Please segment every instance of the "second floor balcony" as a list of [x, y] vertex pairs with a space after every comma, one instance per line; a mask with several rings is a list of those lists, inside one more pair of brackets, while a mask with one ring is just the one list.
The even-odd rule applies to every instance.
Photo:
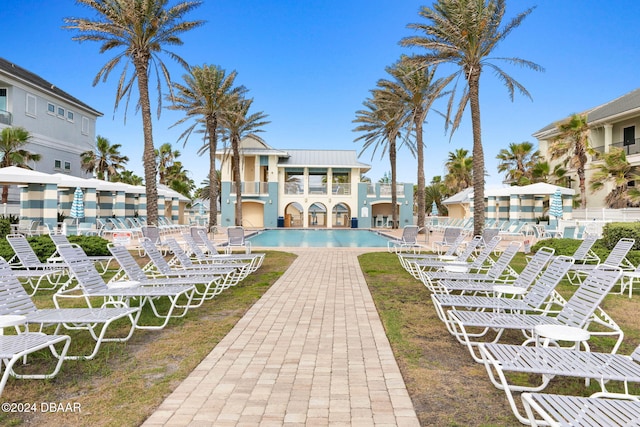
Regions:
[[[379, 191], [379, 197], [385, 197], [391, 198], [392, 188], [392, 184], [368, 184], [367, 195], [370, 196], [377, 196], [376, 190], [378, 187]], [[404, 197], [404, 184], [396, 184], [396, 193], [397, 197]]]
[[[267, 195], [269, 190], [268, 189], [268, 182], [252, 182], [242, 182], [241, 186], [241, 190], [242, 196], [254, 196]], [[237, 194], [237, 188], [234, 182], [231, 186], [231, 194]]]

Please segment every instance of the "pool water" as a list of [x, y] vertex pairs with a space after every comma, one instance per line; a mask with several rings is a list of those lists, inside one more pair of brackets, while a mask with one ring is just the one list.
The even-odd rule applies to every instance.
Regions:
[[314, 229], [275, 229], [271, 230], [266, 230], [248, 238], [253, 246], [272, 247], [386, 247], [389, 239], [374, 232], [363, 230], [344, 229], [340, 230]]

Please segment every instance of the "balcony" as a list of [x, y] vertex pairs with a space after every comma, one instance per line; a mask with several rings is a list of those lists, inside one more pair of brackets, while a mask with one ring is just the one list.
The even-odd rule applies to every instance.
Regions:
[[[268, 194], [268, 182], [242, 182], [241, 188], [242, 196], [245, 197], [265, 195]], [[237, 194], [235, 182], [231, 184], [231, 194]]]
[[[379, 192], [380, 197], [391, 197], [392, 189], [392, 185], [390, 184], [376, 184], [379, 188], [380, 194]], [[402, 184], [397, 184], [396, 187], [396, 193], [397, 197], [404, 197], [404, 185]]]
[[12, 113], [9, 112], [4, 110], [0, 110], [0, 124], [3, 124], [11, 126], [12, 124]]
[[612, 147], [622, 148], [627, 155], [631, 155], [640, 153], [640, 139], [635, 139], [632, 144], [628, 145], [624, 145], [624, 142], [620, 142], [614, 143], [613, 142]]
[[351, 184], [349, 183], [335, 183], [333, 184], [332, 185], [332, 194], [335, 195], [351, 195]]

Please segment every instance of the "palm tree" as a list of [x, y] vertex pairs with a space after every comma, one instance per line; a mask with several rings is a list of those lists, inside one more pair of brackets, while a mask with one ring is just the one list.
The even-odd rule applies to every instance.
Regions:
[[138, 176], [132, 171], [128, 170], [124, 170], [113, 177], [112, 181], [116, 182], [120, 182], [132, 185], [138, 186], [143, 185], [144, 181], [142, 177]]
[[180, 139], [184, 139], [186, 143], [191, 133], [199, 127], [204, 126], [205, 135], [204, 137], [205, 143], [198, 151], [199, 156], [209, 151], [209, 181], [214, 184], [210, 199], [209, 224], [213, 226], [217, 224], [217, 206], [219, 182], [216, 172], [216, 157], [218, 136], [225, 114], [233, 110], [234, 106], [246, 91], [243, 86], [235, 87], [234, 82], [238, 72], [233, 71], [228, 74], [220, 67], [214, 65], [191, 66], [188, 73], [183, 76], [184, 84], [172, 83], [175, 90], [174, 104], [169, 109], [184, 111], [184, 118], [176, 122], [173, 127], [195, 118], [193, 123], [181, 134]]
[[167, 171], [170, 166], [173, 165], [176, 160], [181, 154], [179, 150], [173, 150], [173, 149], [170, 143], [163, 143], [159, 148], [154, 150], [155, 155], [157, 163], [157, 167], [159, 176], [159, 183], [167, 185], [169, 181], [167, 178]]
[[391, 188], [392, 228], [398, 228], [397, 205], [397, 179], [396, 162], [397, 152], [396, 141], [400, 136], [401, 130], [405, 128], [408, 120], [407, 110], [398, 95], [388, 90], [376, 89], [372, 91], [372, 97], [363, 102], [365, 109], [357, 111], [354, 123], [362, 123], [353, 130], [364, 133], [354, 141], [365, 140], [360, 154], [369, 148], [372, 148], [372, 159], [379, 147], [382, 151], [381, 156], [383, 158], [388, 150], [391, 169]]
[[532, 167], [532, 182], [543, 182], [569, 187], [568, 183], [569, 177], [567, 174], [567, 170], [559, 164], [556, 164], [552, 170], [549, 163], [545, 161], [539, 161]]
[[442, 200], [446, 199], [447, 193], [446, 187], [442, 181], [440, 176], [434, 176], [430, 184], [425, 189], [425, 205], [430, 207], [434, 201], [438, 209], [439, 215], [447, 215], [447, 210], [446, 206], [442, 205]]
[[[484, 226], [484, 187], [485, 165], [481, 134], [480, 104], [479, 84], [483, 67], [491, 68], [505, 85], [513, 101], [515, 89], [530, 98], [527, 90], [498, 66], [491, 62], [489, 57], [501, 42], [532, 12], [533, 7], [519, 14], [505, 26], [501, 28], [506, 6], [506, 0], [437, 0], [431, 8], [423, 6], [418, 15], [431, 22], [410, 24], [408, 27], [425, 33], [425, 35], [404, 38], [400, 43], [405, 46], [413, 46], [425, 48], [428, 52], [416, 58], [425, 66], [434, 66], [444, 63], [450, 63], [460, 68], [451, 77], [463, 75], [466, 85], [458, 104], [454, 119], [450, 122], [450, 117], [456, 92], [456, 87], [452, 90], [447, 113], [446, 128], [451, 124], [453, 133], [459, 126], [466, 106], [470, 103], [473, 134], [473, 151], [474, 223], [474, 234], [481, 234]], [[537, 70], [543, 70], [539, 65], [519, 58], [493, 58], [506, 61], [512, 64]]]
[[606, 196], [605, 201], [608, 207], [615, 209], [625, 208], [631, 206], [638, 206], [640, 199], [640, 190], [635, 187], [629, 187], [629, 182], [640, 182], [640, 167], [636, 166], [631, 166], [627, 159], [623, 149], [616, 147], [612, 147], [610, 151], [602, 156], [602, 163], [598, 167], [599, 170], [593, 174], [590, 180], [590, 187], [593, 192], [603, 189], [606, 182], [613, 182], [614, 186], [611, 192]]
[[393, 81], [382, 80], [381, 86], [396, 93], [405, 104], [411, 115], [413, 128], [415, 135], [415, 148], [417, 160], [417, 189], [416, 193], [417, 207], [417, 225], [423, 230], [425, 225], [425, 190], [424, 157], [423, 125], [434, 102], [443, 95], [443, 90], [450, 82], [451, 78], [435, 80], [436, 67], [429, 68], [417, 66], [415, 61], [411, 61], [408, 57], [403, 56], [394, 66], [387, 68], [387, 72], [394, 77]]
[[[23, 148], [29, 141], [31, 137], [28, 131], [21, 127], [8, 127], [1, 130], [0, 135], [0, 167], [16, 166], [27, 169], [31, 169], [27, 162], [31, 161], [36, 162], [41, 159], [41, 154], [32, 153]], [[3, 185], [2, 194], [2, 203], [7, 203], [9, 187], [8, 185]]]
[[165, 176], [166, 184], [172, 189], [184, 195], [189, 198], [191, 198], [191, 193], [195, 187], [194, 181], [189, 176], [189, 171], [185, 170], [181, 161], [175, 161], [167, 167]]
[[125, 165], [129, 159], [127, 156], [123, 156], [120, 152], [121, 144], [111, 144], [107, 138], [101, 136], [97, 136], [96, 141], [96, 146], [95, 150], [89, 150], [80, 154], [81, 160], [81, 169], [90, 173], [96, 173], [97, 177], [102, 180], [112, 180], [120, 171], [124, 171]]
[[231, 141], [232, 153], [232, 167], [233, 179], [236, 189], [235, 225], [242, 226], [242, 201], [239, 146], [241, 140], [248, 137], [252, 137], [261, 140], [256, 134], [263, 131], [262, 127], [270, 122], [263, 120], [268, 116], [262, 112], [258, 112], [249, 114], [253, 99], [245, 99], [241, 98], [224, 116], [224, 124], [225, 138]]
[[[202, 3], [198, 1], [185, 1], [168, 8], [168, 0], [77, 0], [77, 2], [88, 7], [98, 14], [94, 19], [82, 18], [65, 18], [66, 29], [75, 30], [79, 33], [72, 39], [80, 42], [87, 41], [101, 42], [100, 53], [117, 50], [115, 56], [106, 63], [96, 76], [93, 82], [94, 86], [101, 80], [105, 81], [111, 73], [121, 62], [125, 62], [117, 87], [114, 112], [124, 98], [127, 106], [133, 89], [136, 83], [139, 97], [136, 107], [141, 110], [144, 139], [143, 161], [146, 186], [147, 212], [147, 222], [153, 225], [157, 224], [158, 211], [156, 174], [149, 89], [149, 76], [154, 70], [157, 82], [158, 102], [157, 115], [161, 113], [161, 76], [171, 91], [171, 82], [170, 73], [160, 57], [161, 53], [166, 54], [186, 68], [186, 62], [173, 52], [166, 50], [166, 46], [182, 45], [180, 35], [189, 30], [202, 25], [204, 21], [184, 21], [184, 16]], [[134, 73], [129, 75], [129, 63], [133, 63]]]
[[445, 164], [447, 171], [444, 181], [445, 185], [451, 194], [455, 194], [471, 186], [473, 182], [473, 176], [475, 173], [472, 156], [471, 158], [467, 149], [457, 149], [453, 152], [449, 152], [447, 161]]
[[524, 185], [531, 184], [533, 180], [533, 169], [540, 155], [539, 151], [534, 151], [534, 147], [532, 143], [526, 141], [519, 143], [510, 143], [508, 149], [501, 149], [496, 157], [500, 162], [498, 165], [498, 172], [505, 172], [506, 177], [506, 181], [513, 185]]
[[588, 160], [587, 154], [590, 152], [589, 137], [589, 128], [586, 115], [574, 114], [567, 120], [557, 125], [559, 135], [552, 140], [548, 147], [548, 151], [552, 159], [557, 159], [568, 155], [565, 163], [571, 168], [575, 169], [578, 177], [581, 200], [581, 209], [586, 208], [586, 188], [585, 167]]

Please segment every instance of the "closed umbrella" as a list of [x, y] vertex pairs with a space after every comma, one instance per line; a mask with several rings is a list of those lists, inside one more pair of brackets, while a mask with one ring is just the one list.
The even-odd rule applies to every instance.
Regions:
[[434, 200], [432, 203], [431, 211], [431, 215], [433, 216], [437, 216], [439, 212], [438, 213], [438, 208], [436, 203]]
[[557, 221], [562, 218], [563, 214], [562, 199], [562, 194], [560, 189], [558, 188], [551, 197], [550, 201], [549, 214], [550, 217], [556, 217], [556, 227], [557, 225]]
[[84, 195], [82, 190], [80, 187], [76, 187], [73, 198], [70, 214], [71, 217], [76, 219], [76, 223], [78, 223], [80, 218], [84, 218], [85, 214], [84, 213], [84, 202], [83, 197]]

